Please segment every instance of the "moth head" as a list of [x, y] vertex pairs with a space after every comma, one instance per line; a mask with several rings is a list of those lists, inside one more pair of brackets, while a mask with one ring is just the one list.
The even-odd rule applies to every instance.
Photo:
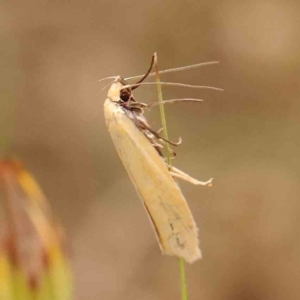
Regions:
[[116, 79], [116, 80], [111, 86], [108, 92], [108, 97], [112, 102], [121, 103], [125, 103], [132, 99], [132, 91], [130, 88], [126, 88], [126, 82], [120, 77]]

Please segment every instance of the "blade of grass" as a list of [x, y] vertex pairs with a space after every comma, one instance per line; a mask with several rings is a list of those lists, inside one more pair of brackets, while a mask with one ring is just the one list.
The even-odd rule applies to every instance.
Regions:
[[[156, 82], [158, 97], [159, 107], [160, 111], [160, 115], [162, 126], [163, 133], [164, 139], [169, 140], [168, 137], [167, 125], [166, 121], [165, 110], [163, 103], [163, 99], [162, 90], [160, 82], [160, 78], [158, 64], [157, 53], [155, 53], [154, 56], [154, 63], [156, 75]], [[166, 155], [167, 161], [169, 165], [171, 165], [171, 161], [170, 148], [168, 143], [165, 144]]]
[[[160, 113], [164, 139], [168, 140], [168, 135], [166, 119], [165, 110], [163, 103], [163, 99], [162, 90], [160, 82], [160, 78], [158, 64], [157, 53], [155, 53], [154, 56], [154, 62], [156, 77], [156, 82], [158, 97]], [[185, 271], [184, 262], [182, 258], [178, 258], [179, 271], [180, 275], [181, 300], [187, 300], [187, 291], [186, 282]], [[166, 158], [169, 165], [171, 165], [171, 159], [170, 148], [168, 143], [166, 143], [165, 146]]]

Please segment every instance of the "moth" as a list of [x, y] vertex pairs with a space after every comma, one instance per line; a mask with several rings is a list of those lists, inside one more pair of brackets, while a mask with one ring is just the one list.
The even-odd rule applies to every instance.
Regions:
[[[141, 85], [150, 73], [154, 62], [154, 55], [149, 69], [137, 83], [129, 85], [126, 80], [119, 76], [115, 77], [109, 89], [107, 98], [104, 104], [104, 109], [106, 124], [115, 147], [127, 172], [133, 183], [141, 199], [154, 230], [161, 250], [163, 254], [174, 255], [183, 258], [186, 262], [192, 263], [201, 257], [198, 236], [198, 230], [192, 214], [184, 197], [177, 183], [174, 178], [182, 179], [196, 185], [212, 186], [212, 179], [205, 182], [196, 179], [168, 164], [165, 160], [162, 153], [163, 144], [168, 143], [174, 146], [180, 145], [181, 141], [177, 142], [168, 141], [157, 132], [150, 127], [144, 115], [144, 109], [151, 106], [137, 101], [133, 95], [133, 90]], [[170, 101], [162, 101], [166, 103], [180, 101], [180, 99], [174, 99]], [[193, 101], [201, 101], [196, 99], [182, 99]]]

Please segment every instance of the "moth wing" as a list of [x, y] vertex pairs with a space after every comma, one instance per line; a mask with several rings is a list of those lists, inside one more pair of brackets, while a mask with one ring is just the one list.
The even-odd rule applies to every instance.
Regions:
[[141, 198], [155, 231], [161, 249], [164, 254], [175, 255], [184, 258], [187, 262], [191, 263], [200, 258], [201, 254], [199, 247], [199, 243], [196, 225], [190, 210], [184, 197], [179, 187], [169, 173], [166, 165], [163, 160], [144, 135], [126, 115], [123, 109], [108, 99], [104, 103], [106, 123], [114, 144], [121, 159], [137, 191]]

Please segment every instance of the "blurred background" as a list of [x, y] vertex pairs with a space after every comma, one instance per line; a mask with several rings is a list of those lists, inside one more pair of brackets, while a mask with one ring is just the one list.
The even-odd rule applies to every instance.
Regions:
[[[215, 179], [215, 186], [211, 188], [196, 187], [183, 182], [181, 186], [198, 224], [203, 259], [187, 267], [189, 299], [222, 300], [249, 299], [280, 300], [300, 299], [300, 253], [299, 121], [299, 94], [300, 28], [300, 2], [294, 1], [150, 1], [2, 1], [0, 13], [1, 68], [0, 79], [0, 155], [18, 156], [39, 181], [55, 212], [66, 228], [75, 281], [74, 299], [86, 300], [99, 299], [180, 299], [179, 278], [176, 258], [162, 256], [142, 205], [118, 157], [105, 126], [103, 106], [107, 91], [100, 91], [106, 83], [99, 83], [98, 79], [112, 75], [133, 76], [147, 71], [153, 51], [157, 51], [161, 69], [214, 60], [219, 60], [221, 64], [163, 76], [163, 80], [202, 85], [211, 85], [224, 88], [225, 92], [167, 87], [163, 89], [165, 98], [193, 97], [205, 99], [204, 103], [175, 104], [166, 107], [170, 139], [176, 140], [179, 136], [183, 138], [183, 145], [178, 148], [175, 165], [200, 180]], [[138, 100], [149, 103], [156, 101], [156, 87], [140, 87], [135, 94]], [[153, 128], [160, 129], [158, 109], [146, 113]]]

